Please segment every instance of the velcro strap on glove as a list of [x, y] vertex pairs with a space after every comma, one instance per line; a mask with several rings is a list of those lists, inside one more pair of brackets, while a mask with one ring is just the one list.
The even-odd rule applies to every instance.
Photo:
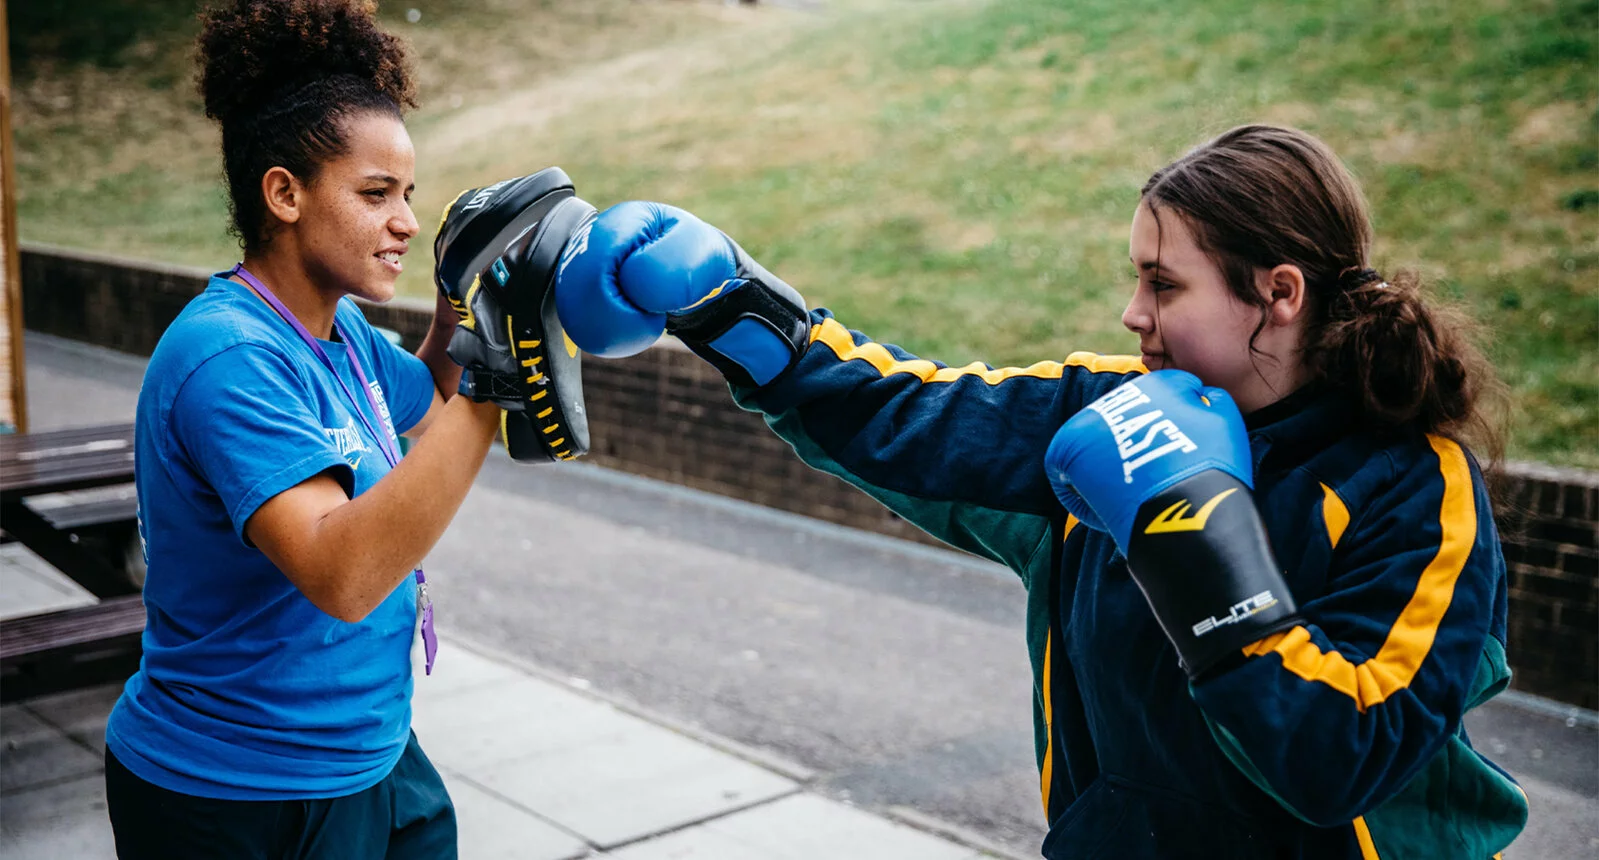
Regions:
[[800, 293], [759, 265], [731, 239], [727, 239], [735, 254], [737, 278], [723, 294], [684, 313], [668, 315], [666, 330], [719, 370], [734, 385], [753, 388], [765, 385], [793, 363], [808, 345], [810, 326], [809, 314]]

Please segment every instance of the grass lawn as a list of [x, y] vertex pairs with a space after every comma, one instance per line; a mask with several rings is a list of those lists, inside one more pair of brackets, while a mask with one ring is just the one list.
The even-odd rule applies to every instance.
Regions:
[[[1136, 347], [1117, 320], [1131, 282], [1125, 238], [1139, 187], [1151, 171], [1217, 132], [1247, 120], [1294, 124], [1327, 139], [1363, 181], [1376, 219], [1378, 268], [1418, 267], [1440, 295], [1469, 305], [1497, 336], [1491, 350], [1516, 397], [1511, 456], [1599, 468], [1599, 102], [1595, 0], [1247, 3], [1168, 4], [1150, 0], [838, 1], [811, 12], [679, 2], [490, 0], [386, 3], [383, 15], [416, 46], [425, 102], [409, 123], [420, 155], [417, 208], [425, 230], [458, 189], [559, 163], [594, 204], [649, 197], [686, 206], [736, 237], [764, 263], [851, 326], [945, 362], [1025, 363], [1082, 348], [1121, 353]], [[21, 232], [24, 238], [220, 268], [235, 257], [219, 185], [215, 135], [200, 115], [186, 55], [194, 3], [79, 0], [104, 9], [99, 16], [11, 5]], [[420, 296], [430, 291], [425, 250], [411, 262], [401, 289]]]

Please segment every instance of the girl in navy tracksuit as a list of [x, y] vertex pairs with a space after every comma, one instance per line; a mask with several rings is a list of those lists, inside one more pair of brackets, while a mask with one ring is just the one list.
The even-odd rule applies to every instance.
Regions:
[[[1385, 279], [1367, 266], [1372, 235], [1360, 189], [1325, 144], [1294, 130], [1254, 126], [1231, 130], [1156, 173], [1144, 186], [1132, 229], [1131, 259], [1140, 274], [1122, 322], [1140, 337], [1141, 357], [1077, 354], [1024, 368], [944, 367], [848, 330], [823, 310], [811, 311], [809, 343], [789, 370], [764, 386], [734, 390], [741, 406], [760, 411], [805, 461], [859, 487], [943, 541], [1010, 566], [1028, 587], [1027, 635], [1035, 677], [1035, 738], [1049, 832], [1045, 857], [1486, 858], [1497, 856], [1526, 823], [1526, 798], [1511, 778], [1470, 746], [1461, 715], [1505, 688], [1506, 574], [1484, 478], [1462, 439], [1495, 440], [1478, 399], [1497, 385], [1490, 366], [1463, 338], [1457, 323], [1428, 308], [1412, 275]], [[1255, 642], [1219, 671], [1191, 685], [1109, 535], [1082, 527], [1061, 508], [1039, 465], [1046, 445], [1067, 417], [1137, 373], [1179, 367], [1229, 391], [1245, 413], [1255, 465], [1255, 501], [1305, 622]]]
[[[736, 390], [808, 463], [850, 482], [938, 538], [1013, 568], [1028, 588], [1027, 638], [1035, 675], [1035, 735], [1048, 832], [1045, 857], [1490, 858], [1509, 844], [1527, 819], [1527, 800], [1508, 775], [1471, 747], [1460, 715], [1505, 689], [1505, 567], [1482, 474], [1461, 440], [1475, 432], [1494, 446], [1478, 398], [1497, 384], [1487, 363], [1422, 297], [1413, 276], [1386, 279], [1366, 266], [1372, 237], [1361, 191], [1325, 144], [1291, 129], [1245, 126], [1226, 133], [1159, 171], [1144, 186], [1129, 247], [1139, 280], [1121, 321], [1140, 338], [1141, 356], [1077, 355], [1024, 368], [949, 368], [874, 342], [815, 309], [808, 346], [791, 369], [762, 387]], [[1064, 419], [1137, 373], [1180, 367], [1231, 393], [1244, 413], [1255, 464], [1255, 502], [1306, 623], [1249, 645], [1221, 671], [1190, 685], [1109, 535], [1081, 527], [1056, 501], [1038, 460]]]
[[[575, 344], [599, 355], [623, 355], [650, 344], [665, 328], [725, 373], [741, 406], [759, 412], [807, 463], [849, 481], [940, 539], [1013, 568], [1029, 590], [1027, 634], [1035, 676], [1035, 726], [1049, 858], [1493, 858], [1526, 823], [1526, 799], [1512, 779], [1471, 747], [1461, 716], [1507, 686], [1505, 568], [1482, 475], [1463, 440], [1499, 447], [1482, 403], [1499, 383], [1455, 321], [1425, 303], [1413, 275], [1386, 279], [1368, 266], [1371, 232], [1361, 191], [1330, 150], [1299, 131], [1249, 125], [1226, 133], [1158, 172], [1145, 184], [1132, 222], [1130, 255], [1138, 280], [1122, 322], [1139, 337], [1141, 356], [1076, 355], [1023, 368], [946, 367], [853, 333], [751, 260], [734, 242], [685, 211], [653, 203], [625, 202], [601, 214], [567, 245], [555, 291], [562, 323]], [[1045, 473], [1045, 451], [1072, 415], [1140, 374], [1172, 367], [1228, 393], [1246, 417], [1247, 453], [1219, 440], [1253, 475], [1255, 504], [1269, 544], [1298, 611], [1268, 626], [1234, 595], [1211, 620], [1237, 638], [1188, 675], [1161, 625], [1112, 538], [1067, 514]], [[1214, 583], [1208, 563], [1187, 555], [1139, 569], [1139, 579], [1191, 593]], [[1170, 509], [1193, 527], [1163, 531], [1203, 531], [1206, 514]]]

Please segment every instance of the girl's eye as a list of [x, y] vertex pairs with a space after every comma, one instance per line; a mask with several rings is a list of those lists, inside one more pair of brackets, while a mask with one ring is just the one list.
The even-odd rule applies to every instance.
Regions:
[[386, 190], [382, 189], [372, 189], [363, 192], [364, 195], [375, 199], [382, 199], [386, 194]]
[[[1150, 283], [1152, 291], [1158, 293], [1164, 292], [1176, 288], [1176, 285], [1157, 279], [1151, 279]], [[1135, 273], [1130, 276], [1134, 281], [1142, 282], [1143, 278], [1142, 273]]]

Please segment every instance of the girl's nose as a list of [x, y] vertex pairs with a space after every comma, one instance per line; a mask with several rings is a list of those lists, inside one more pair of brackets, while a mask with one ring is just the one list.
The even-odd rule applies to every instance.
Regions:
[[1121, 322], [1128, 330], [1140, 335], [1146, 335], [1153, 332], [1154, 324], [1154, 317], [1151, 310], [1150, 291], [1141, 283], [1135, 290], [1121, 317]]

